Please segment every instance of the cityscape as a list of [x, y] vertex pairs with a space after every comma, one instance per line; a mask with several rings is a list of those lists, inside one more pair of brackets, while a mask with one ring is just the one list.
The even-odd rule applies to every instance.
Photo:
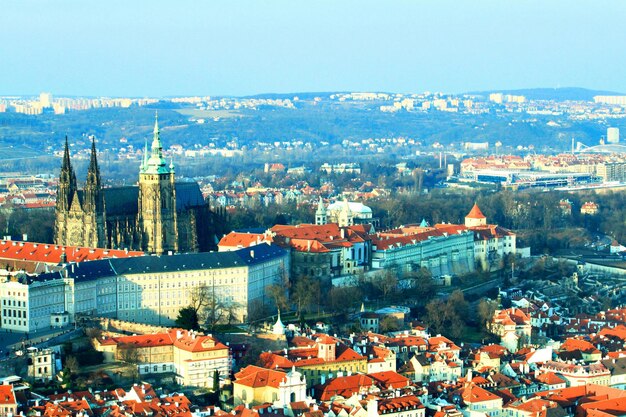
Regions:
[[626, 415], [626, 85], [622, 75], [625, 4], [609, 0], [596, 7], [577, 1], [455, 4], [446, 1], [246, 2], [90, 2], [29, 0], [4, 4], [0, 113], [0, 417], [613, 417]]

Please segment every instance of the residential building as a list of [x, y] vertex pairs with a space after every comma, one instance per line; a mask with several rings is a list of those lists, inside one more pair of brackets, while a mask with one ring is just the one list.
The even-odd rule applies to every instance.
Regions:
[[492, 333], [501, 337], [501, 345], [505, 347], [511, 352], [517, 352], [518, 349], [530, 341], [532, 329], [530, 316], [520, 308], [513, 307], [508, 309], [496, 310], [489, 326], [489, 329]]
[[322, 334], [311, 347], [296, 348], [290, 349], [285, 352], [280, 351], [274, 352], [264, 352], [260, 356], [263, 368], [288, 370], [294, 368], [303, 374], [307, 382], [307, 388], [310, 388], [340, 374], [359, 373], [367, 373], [368, 363], [368, 358], [360, 354], [337, 339]]
[[601, 363], [588, 364], [584, 365], [552, 361], [548, 361], [539, 367], [539, 373], [553, 372], [567, 381], [567, 387], [573, 387], [583, 385], [594, 384], [606, 386], [610, 385], [611, 375], [609, 370]]
[[0, 385], [0, 417], [8, 417], [17, 415], [17, 403], [14, 391], [12, 385]]
[[48, 381], [56, 376], [57, 368], [56, 370], [55, 352], [51, 349], [40, 349], [33, 347], [29, 347], [26, 351], [26, 355], [28, 359], [28, 376], [37, 381]]
[[104, 353], [106, 361], [120, 360], [124, 361], [131, 357], [136, 357], [139, 375], [151, 375], [163, 373], [173, 373], [178, 384], [188, 386], [212, 388], [215, 371], [223, 378], [230, 376], [231, 364], [229, 348], [211, 336], [196, 332], [174, 329], [170, 332], [135, 336], [105, 337], [101, 339], [94, 339], [95, 348]]
[[580, 213], [584, 215], [595, 215], [599, 212], [599, 207], [597, 203], [593, 202], [586, 202], [581, 206], [580, 211]]

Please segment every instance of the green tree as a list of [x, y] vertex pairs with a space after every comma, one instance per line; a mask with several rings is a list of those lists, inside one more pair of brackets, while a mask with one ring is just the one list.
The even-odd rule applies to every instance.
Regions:
[[187, 306], [180, 309], [177, 317], [175, 321], [177, 327], [189, 330], [199, 330], [199, 323], [198, 314], [196, 310], [191, 306]]
[[218, 395], [219, 397], [220, 386], [219, 381], [219, 373], [218, 369], [215, 369], [213, 375], [213, 380], [212, 389], [213, 393]]

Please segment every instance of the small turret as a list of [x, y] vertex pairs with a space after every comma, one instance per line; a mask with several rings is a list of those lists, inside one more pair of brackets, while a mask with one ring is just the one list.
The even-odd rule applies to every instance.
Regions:
[[318, 206], [315, 216], [315, 224], [318, 225], [322, 225], [327, 224], [327, 211], [325, 206], [324, 205], [322, 197], [321, 196], [319, 197]]
[[487, 224], [486, 217], [482, 212], [476, 203], [475, 203], [470, 212], [466, 215], [465, 220], [465, 227], [471, 227], [484, 226]]

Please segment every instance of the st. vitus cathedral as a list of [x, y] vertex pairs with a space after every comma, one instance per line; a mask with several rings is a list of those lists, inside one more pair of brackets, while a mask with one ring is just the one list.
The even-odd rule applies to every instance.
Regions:
[[150, 150], [146, 144], [140, 168], [138, 186], [130, 186], [103, 188], [96, 154], [95, 141], [92, 145], [91, 157], [84, 189], [78, 189], [75, 173], [71, 164], [68, 143], [66, 138], [55, 211], [55, 243], [59, 245], [140, 250], [157, 254], [172, 252], [195, 252], [215, 249], [218, 237], [227, 232], [224, 212], [213, 212], [205, 202], [198, 184], [194, 182], [176, 182], [173, 163], [168, 164], [163, 155], [158, 120], [156, 120]]

